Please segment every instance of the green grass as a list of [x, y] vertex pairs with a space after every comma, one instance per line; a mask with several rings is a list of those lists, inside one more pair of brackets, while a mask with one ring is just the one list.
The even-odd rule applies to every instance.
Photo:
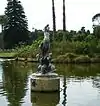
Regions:
[[10, 52], [6, 53], [8, 52], [4, 53], [6, 52], [1, 52], [0, 54], [0, 58], [14, 58], [15, 57], [17, 53], [15, 52], [14, 52], [8, 53]]
[[[100, 53], [95, 53], [95, 48], [94, 50], [92, 46], [88, 46], [90, 47], [86, 46], [87, 44], [88, 43], [83, 41], [83, 42], [76, 41], [70, 42], [71, 41], [62, 42], [64, 41], [58, 42], [56, 41], [52, 43], [51, 46], [50, 50], [52, 53], [53, 54], [52, 59], [58, 62], [75, 62], [73, 63], [82, 62], [90, 62], [90, 61], [92, 57], [92, 61], [100, 61], [100, 57]], [[40, 45], [42, 40], [38, 40], [34, 41], [31, 45], [23, 45], [19, 47], [17, 47], [13, 50], [9, 51], [1, 51], [0, 53], [0, 57], [3, 58], [11, 58], [15, 57], [26, 58], [32, 58], [36, 59], [36, 55], [40, 52], [39, 45]], [[86, 48], [87, 47], [87, 51], [88, 51], [87, 53], [86, 50], [83, 48]], [[98, 50], [100, 49], [99, 47]], [[94, 59], [95, 57], [96, 59]], [[97, 59], [98, 57], [99, 59]], [[95, 47], [96, 49], [96, 46]]]

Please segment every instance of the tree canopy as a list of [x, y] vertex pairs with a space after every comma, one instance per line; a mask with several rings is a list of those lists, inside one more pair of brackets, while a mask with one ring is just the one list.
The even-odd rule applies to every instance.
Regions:
[[96, 37], [100, 39], [100, 13], [95, 14], [92, 18], [93, 26], [93, 32], [95, 36]]
[[4, 30], [4, 26], [7, 22], [7, 20], [6, 15], [0, 15], [0, 23], [2, 27], [2, 32]]
[[25, 42], [29, 39], [28, 32], [28, 26], [27, 19], [25, 15], [25, 13], [20, 1], [18, 0], [7, 0], [8, 2], [7, 7], [5, 9], [5, 14], [7, 17], [7, 22], [4, 28], [4, 36], [5, 48], [12, 48], [12, 47], [16, 45], [14, 44], [19, 44], [19, 42]]
[[95, 14], [92, 18], [93, 26], [93, 27], [98, 26], [100, 26], [100, 13]]

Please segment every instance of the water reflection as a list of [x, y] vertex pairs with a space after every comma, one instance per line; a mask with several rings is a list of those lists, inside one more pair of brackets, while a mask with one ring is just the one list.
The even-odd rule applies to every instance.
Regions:
[[16, 65], [17, 64], [13, 62], [13, 64], [10, 62], [5, 62], [1, 65], [3, 65], [3, 90], [7, 92], [4, 94], [6, 96], [9, 103], [9, 106], [20, 106], [21, 102], [22, 102], [22, 98], [24, 98], [27, 89], [26, 88], [28, 76], [27, 72], [28, 73], [27, 69], [19, 67], [20, 66]]
[[63, 98], [62, 105], [65, 106], [66, 106], [67, 100], [67, 87], [66, 80], [66, 76], [64, 76], [63, 79], [63, 91], [62, 89], [63, 94]]
[[56, 64], [57, 72], [61, 75], [66, 75], [66, 77], [72, 78], [70, 77], [77, 78], [82, 78], [80, 79], [84, 78], [82, 79], [87, 78], [88, 78], [97, 76], [100, 72], [100, 68], [99, 70], [100, 64], [79, 64], [81, 65], [77, 64], [76, 65], [74, 64], [70, 64], [66, 65], [68, 64], [65, 64], [61, 65], [63, 64], [58, 64], [57, 66]]
[[[61, 76], [61, 84], [62, 92], [60, 92], [60, 102], [58, 106], [68, 106], [66, 105], [71, 106], [90, 106], [88, 105], [93, 106], [97, 105], [99, 104], [100, 106], [100, 101], [97, 100], [100, 99], [100, 70], [99, 68], [100, 64], [90, 64], [74, 65], [70, 64], [66, 65], [67, 64], [61, 65], [63, 64], [58, 64], [57, 66], [56, 64], [57, 70], [57, 71]], [[98, 89], [95, 89], [96, 88]], [[94, 104], [95, 102], [95, 105]]]
[[55, 64], [57, 71], [57, 72], [60, 76], [60, 85], [61, 91], [58, 93], [38, 93], [30, 92], [30, 83], [28, 79], [31, 73], [36, 71], [37, 64], [20, 62], [8, 61], [10, 62], [4, 62], [0, 63], [0, 84], [2, 85], [0, 88], [0, 105], [5, 106], [14, 106], [57, 106], [99, 106], [100, 104], [100, 64], [84, 64], [80, 65], [68, 64], [70, 65], [64, 64]]
[[31, 94], [31, 98], [32, 106], [36, 106], [34, 105], [39, 106], [55, 106], [59, 103], [60, 97], [60, 92], [46, 93], [42, 93], [32, 92]]
[[95, 87], [99, 89], [100, 89], [100, 76], [92, 78], [93, 82], [93, 87]]
[[0, 88], [2, 88], [2, 72], [3, 74], [2, 64], [0, 62]]

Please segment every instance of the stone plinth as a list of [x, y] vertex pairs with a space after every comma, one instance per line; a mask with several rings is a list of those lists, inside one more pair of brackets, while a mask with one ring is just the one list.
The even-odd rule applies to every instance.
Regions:
[[34, 73], [33, 75], [32, 73], [31, 80], [31, 90], [33, 91], [46, 92], [50, 92], [59, 91], [60, 87], [60, 79], [56, 73], [50, 73], [44, 74], [38, 73]]

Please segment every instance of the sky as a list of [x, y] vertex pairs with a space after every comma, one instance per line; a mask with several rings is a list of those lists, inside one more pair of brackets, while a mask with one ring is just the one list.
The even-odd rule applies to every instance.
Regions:
[[[100, 13], [100, 0], [65, 0], [66, 2], [66, 27], [68, 31], [73, 30], [79, 31], [77, 30], [79, 30], [84, 26], [86, 30], [90, 30], [92, 33], [92, 18], [95, 14]], [[28, 27], [31, 32], [33, 27], [37, 29], [44, 29], [44, 26], [47, 24], [51, 25], [50, 26], [51, 31], [52, 29], [52, 0], [20, 0], [23, 7], [24, 7], [25, 15], [27, 16], [28, 22]], [[60, 29], [62, 29], [62, 12], [63, 14], [62, 7], [62, 1], [64, 0], [55, 0], [55, 6], [56, 18], [56, 22], [57, 30]], [[1, 1], [0, 6], [0, 15], [4, 14], [5, 7], [7, 6], [7, 0], [0, 0]]]

